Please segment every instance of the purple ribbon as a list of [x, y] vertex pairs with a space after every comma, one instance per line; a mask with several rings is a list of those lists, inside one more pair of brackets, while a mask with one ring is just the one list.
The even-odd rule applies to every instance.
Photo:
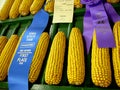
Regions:
[[95, 28], [96, 31], [96, 36], [99, 49], [100, 48], [110, 48], [115, 47], [115, 43], [114, 38], [111, 27], [110, 26], [108, 18], [106, 12], [104, 8], [103, 2], [100, 0], [81, 0], [81, 3], [86, 4], [86, 12], [84, 18], [84, 29], [83, 36], [85, 41], [87, 53], [89, 53], [91, 43], [92, 39], [92, 35]]
[[104, 5], [107, 13], [109, 17], [114, 23], [118, 21], [120, 21], [120, 17], [111, 4], [107, 3], [104, 4]]
[[[87, 46], [85, 46], [87, 51], [88, 51], [89, 51], [91, 44], [93, 31], [94, 29], [92, 21], [92, 19], [89, 8], [87, 7], [89, 6], [86, 6], [86, 10], [84, 18], [84, 30], [87, 30], [83, 32], [83, 36], [85, 41], [85, 45]], [[88, 53], [89, 52], [87, 52], [87, 53]]]

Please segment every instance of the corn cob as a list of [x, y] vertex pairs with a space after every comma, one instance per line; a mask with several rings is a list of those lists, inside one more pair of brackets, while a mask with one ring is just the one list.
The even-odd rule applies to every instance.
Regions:
[[4, 20], [8, 18], [9, 14], [9, 12], [14, 1], [15, 0], [0, 0], [0, 20]]
[[9, 15], [10, 18], [17, 18], [19, 14], [19, 9], [20, 5], [22, 2], [22, 0], [15, 0], [10, 10]]
[[19, 8], [19, 13], [23, 16], [25, 16], [29, 14], [30, 10], [30, 8], [34, 0], [23, 0]]
[[35, 14], [41, 9], [43, 5], [45, 0], [34, 0], [30, 8], [30, 10], [31, 14]]
[[120, 88], [120, 21], [119, 21], [115, 23], [113, 30], [114, 38], [115, 38], [116, 46], [115, 48], [112, 48], [112, 58], [114, 71], [114, 75], [116, 83]]
[[45, 5], [44, 10], [50, 13], [54, 12], [54, 0], [46, 0], [46, 4]]
[[68, 55], [68, 60], [67, 71], [67, 75], [69, 84], [77, 85], [81, 85], [84, 81], [85, 75], [85, 69], [84, 54], [84, 49], [82, 37], [81, 33], [79, 28], [74, 27], [73, 29], [72, 27], [72, 29], [69, 40]]
[[96, 37], [96, 33], [94, 31], [93, 38], [92, 47], [92, 51], [91, 66], [91, 74], [93, 83], [97, 86], [104, 87], [108, 87], [111, 83], [112, 79], [111, 72], [110, 57], [109, 52], [109, 48], [98, 48], [97, 43]]
[[112, 3], [118, 3], [120, 0], [107, 0], [107, 2]]
[[49, 55], [46, 67], [45, 76], [45, 82], [48, 84], [55, 84], [55, 85], [60, 83], [62, 76], [63, 67], [64, 59], [65, 50], [66, 42], [66, 38], [63, 32], [61, 31], [59, 31], [55, 36], [53, 40]]
[[13, 60], [17, 50], [22, 38], [22, 36], [23, 36], [25, 31], [21, 33], [23, 34], [21, 35], [20, 36], [20, 37], [18, 41], [13, 54], [9, 65], [8, 70], [9, 71], [11, 63], [12, 63], [12, 59]]
[[80, 1], [82, 0], [74, 0], [74, 7], [77, 8], [82, 8], [83, 7], [83, 3], [82, 5]]
[[17, 35], [12, 35], [5, 46], [1, 54], [0, 59], [0, 81], [4, 80], [6, 78], [8, 70], [9, 65], [11, 61], [12, 57], [13, 54], [16, 46], [19, 38], [18, 37]]
[[46, 54], [47, 50], [47, 49], [49, 42], [50, 37], [49, 37], [48, 33], [44, 33], [46, 32], [42, 33], [42, 34], [38, 42], [38, 44], [36, 48], [36, 50], [34, 56], [32, 60], [32, 63], [30, 69], [29, 77], [29, 81], [32, 83], [34, 83], [37, 79], [41, 70], [42, 64]]
[[6, 36], [1, 36], [0, 39], [0, 56], [1, 54], [1, 53], [5, 46], [8, 40]]

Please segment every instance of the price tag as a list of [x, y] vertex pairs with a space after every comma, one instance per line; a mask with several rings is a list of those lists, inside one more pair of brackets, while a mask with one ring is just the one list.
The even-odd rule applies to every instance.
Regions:
[[71, 23], [73, 21], [73, 17], [74, 5], [74, 0], [55, 0], [54, 9], [53, 22], [54, 23]]

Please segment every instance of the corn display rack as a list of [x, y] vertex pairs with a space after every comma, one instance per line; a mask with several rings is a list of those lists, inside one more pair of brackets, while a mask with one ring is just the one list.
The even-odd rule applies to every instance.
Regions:
[[[66, 48], [65, 56], [64, 60], [63, 73], [61, 82], [57, 85], [49, 85], [45, 83], [45, 71], [46, 63], [50, 49], [52, 42], [54, 37], [58, 31], [63, 31], [67, 39], [66, 40], [66, 47], [68, 47], [68, 43], [69, 37], [71, 30], [72, 27], [76, 27], [80, 28], [81, 32], [83, 32], [83, 17], [85, 12], [85, 8], [81, 8], [83, 9], [75, 9], [74, 14], [73, 23], [67, 23], [53, 24], [52, 22], [52, 18], [53, 14], [50, 14], [49, 24], [45, 30], [45, 31], [49, 33], [50, 37], [50, 43], [48, 47], [47, 54], [43, 63], [41, 72], [40, 73], [39, 77], [35, 83], [29, 83], [29, 89], [32, 90], [118, 90], [120, 89], [116, 84], [114, 79], [114, 75], [112, 73], [112, 82], [110, 86], [106, 88], [103, 88], [95, 86], [92, 82], [91, 77], [91, 54], [90, 52], [87, 56], [85, 53], [85, 79], [83, 84], [78, 86], [72, 85], [69, 84], [67, 78], [67, 60], [68, 48]], [[31, 23], [32, 19], [33, 19], [33, 15], [29, 15], [24, 17], [20, 16], [18, 18], [14, 19], [9, 19], [2, 21], [0, 21], [0, 34], [1, 36], [5, 36], [9, 39], [12, 34], [17, 34], [19, 36], [21, 35], [23, 31], [27, 29]], [[8, 90], [8, 86], [7, 77], [5, 80], [0, 82], [0, 90]], [[120, 3], [116, 4], [113, 4], [113, 6], [120, 16]]]

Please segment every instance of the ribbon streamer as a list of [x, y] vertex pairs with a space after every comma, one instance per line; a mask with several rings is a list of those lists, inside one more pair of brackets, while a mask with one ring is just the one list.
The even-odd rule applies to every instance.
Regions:
[[87, 31], [83, 32], [83, 36], [85, 40], [85, 44], [86, 46], [85, 47], [87, 48], [85, 48], [88, 54], [88, 50], [89, 51], [92, 39], [93, 31], [94, 29], [92, 21], [92, 17], [89, 16], [91, 16], [90, 11], [88, 7], [89, 6], [86, 6], [86, 10], [84, 18], [84, 29]]
[[[87, 49], [87, 55], [89, 52], [92, 39], [91, 37], [93, 33], [94, 30], [96, 30], [96, 34], [98, 46], [100, 48], [110, 48], [115, 47], [115, 43], [114, 38], [111, 27], [110, 26], [108, 18], [106, 12], [104, 8], [103, 2], [100, 0], [81, 0], [81, 3], [86, 4], [86, 14], [88, 11], [90, 12], [89, 16], [86, 17], [86, 15], [84, 17], [84, 32], [83, 35], [86, 43], [85, 42]], [[90, 24], [93, 23], [93, 31], [92, 28], [88, 29], [85, 28], [89, 27], [88, 24], [92, 25]], [[87, 17], [91, 18], [90, 17], [92, 18], [92, 22], [88, 21], [90, 20], [88, 19], [85, 20], [85, 18], [89, 18]], [[84, 34], [84, 33], [85, 33], [88, 32], [90, 33], [86, 34]], [[87, 25], [85, 24], [88, 23]]]
[[23, 36], [21, 40], [17, 50], [10, 66], [10, 68], [8, 74], [8, 80], [9, 90], [29, 90], [28, 79], [30, 66], [32, 61], [32, 57], [33, 58], [37, 43], [38, 43], [38, 40], [41, 34], [44, 30], [46, 27], [48, 23], [49, 18], [49, 14], [44, 11], [45, 10], [40, 10], [34, 17], [32, 23], [26, 31]]
[[114, 23], [118, 21], [120, 21], [120, 17], [111, 4], [107, 3], [104, 4], [104, 5], [107, 13], [109, 17]]

